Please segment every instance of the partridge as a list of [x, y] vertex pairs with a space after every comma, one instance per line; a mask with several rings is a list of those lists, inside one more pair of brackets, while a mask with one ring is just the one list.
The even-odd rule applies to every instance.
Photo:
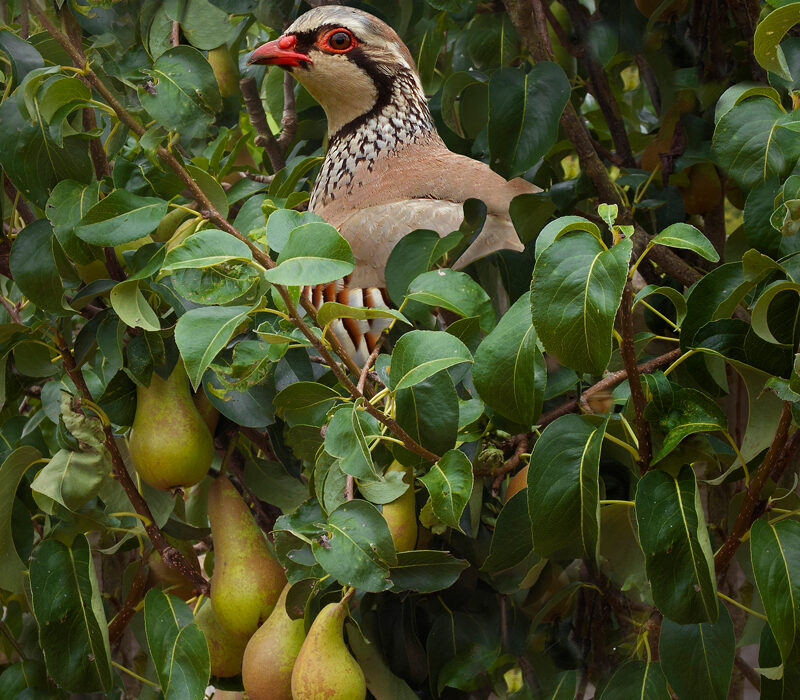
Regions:
[[[456, 269], [499, 249], [523, 250], [509, 216], [509, 203], [518, 194], [540, 191], [522, 178], [508, 181], [481, 162], [448, 150], [435, 128], [419, 76], [409, 50], [390, 26], [368, 13], [345, 6], [320, 6], [300, 16], [280, 37], [257, 48], [248, 62], [280, 66], [290, 72], [324, 108], [328, 123], [329, 147], [311, 195], [309, 208], [337, 228], [353, 249], [356, 265], [343, 290], [342, 285], [315, 289], [315, 301], [337, 296], [338, 300], [353, 303], [353, 293], [365, 305], [381, 305], [385, 265], [395, 243], [414, 229], [432, 229], [442, 236], [460, 228], [464, 201], [474, 197], [486, 203], [487, 218], [482, 232], [455, 264]], [[368, 347], [375, 338], [366, 337]]]

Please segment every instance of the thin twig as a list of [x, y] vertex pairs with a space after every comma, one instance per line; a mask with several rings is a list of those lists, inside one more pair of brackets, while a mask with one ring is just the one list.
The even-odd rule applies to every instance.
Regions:
[[652, 455], [652, 445], [649, 425], [644, 416], [646, 404], [636, 360], [632, 311], [633, 295], [630, 283], [626, 282], [623, 291], [620, 307], [621, 334], [622, 338], [620, 349], [623, 361], [626, 369], [634, 411], [634, 419], [637, 437], [639, 458], [638, 462], [640, 473], [644, 474], [648, 469]]
[[760, 691], [761, 685], [761, 677], [759, 673], [743, 659], [739, 654], [736, 654], [734, 658], [734, 663], [741, 673], [754, 688]]
[[274, 453], [274, 451], [268, 436], [259, 432], [253, 428], [239, 426], [239, 432], [254, 444], [264, 455], [269, 460], [274, 461], [278, 461]]
[[344, 493], [346, 501], [351, 501], [354, 497], [354, 477], [351, 475], [347, 475], [346, 480]]
[[125, 600], [108, 626], [109, 643], [113, 646], [121, 638], [122, 634], [135, 613], [137, 604], [142, 600], [147, 589], [147, 581], [146, 568], [141, 561]]
[[369, 371], [372, 365], [376, 360], [381, 348], [382, 342], [382, 335], [378, 340], [363, 367], [360, 374], [357, 385], [357, 389], [361, 392], [363, 392]]
[[284, 97], [284, 105], [281, 123], [282, 127], [281, 133], [278, 137], [277, 142], [284, 157], [287, 150], [296, 135], [298, 124], [298, 120], [295, 103], [294, 84], [294, 79], [290, 72], [286, 71], [284, 74], [283, 89]]
[[520, 434], [514, 437], [513, 441], [516, 446], [514, 452], [511, 457], [504, 462], [504, 464], [493, 472], [494, 478], [491, 489], [493, 494], [499, 493], [499, 490], [505, 475], [513, 471], [518, 467], [522, 460], [522, 455], [528, 451], [529, 440], [527, 434]]
[[246, 77], [241, 79], [239, 83], [245, 107], [251, 123], [256, 130], [255, 145], [259, 147], [263, 147], [269, 159], [273, 172], [277, 172], [285, 166], [285, 158], [280, 145], [270, 130], [258, 89], [258, 85], [254, 77]]
[[6, 310], [10, 317], [13, 322], [21, 325], [22, 323], [18, 308], [9, 301], [4, 297], [0, 294], [0, 302]]
[[[608, 390], [615, 387], [627, 378], [627, 369], [622, 369], [607, 375], [591, 387], [582, 392], [580, 400], [580, 406], [587, 412], [591, 412], [588, 402], [589, 397], [596, 393]], [[681, 354], [681, 349], [676, 349], [641, 364], [637, 368], [640, 375], [650, 373], [663, 366], [671, 363], [679, 358]], [[567, 414], [577, 412], [579, 408], [579, 400], [573, 399], [542, 415], [538, 422], [539, 427], [544, 427], [558, 418]]]
[[36, 220], [36, 216], [26, 203], [22, 199], [20, 194], [18, 199], [18, 191], [5, 174], [3, 176], [3, 184], [6, 195], [12, 204], [16, 201], [16, 209], [25, 224], [29, 225]]
[[794, 432], [787, 442], [777, 460], [771, 476], [772, 480], [777, 484], [783, 476], [790, 462], [795, 456], [800, 448], [800, 430]]
[[180, 23], [177, 21], [173, 21], [171, 25], [170, 40], [170, 44], [173, 48], [180, 44]]
[[[122, 458], [110, 425], [103, 424], [104, 444], [111, 458], [113, 475], [123, 488], [136, 513], [140, 515], [146, 533], [166, 564], [174, 568], [192, 582], [198, 592], [208, 593], [209, 585], [200, 572], [192, 567], [181, 552], [170, 545], [156, 523], [148, 505], [134, 484]], [[74, 357], [61, 334], [57, 332], [56, 341], [65, 370], [75, 385], [82, 398], [91, 401], [92, 397], [81, 372], [76, 365]], [[75, 409], [80, 410], [79, 404]]]
[[25, 660], [25, 656], [23, 651], [17, 640], [14, 637], [7, 625], [0, 619], [0, 631], [9, 641], [19, 656], [21, 660]]
[[742, 538], [752, 525], [754, 513], [759, 503], [761, 492], [779, 456], [785, 445], [789, 428], [792, 422], [791, 403], [787, 401], [784, 404], [775, 435], [760, 467], [751, 480], [747, 489], [734, 525], [722, 546], [717, 553], [714, 560], [716, 573], [718, 578], [725, 572], [733, 556], [742, 542]]

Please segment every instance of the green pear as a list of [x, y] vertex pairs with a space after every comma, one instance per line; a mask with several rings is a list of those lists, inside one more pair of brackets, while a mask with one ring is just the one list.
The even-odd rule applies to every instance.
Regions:
[[221, 475], [209, 486], [208, 511], [214, 545], [214, 571], [211, 589], [211, 596], [218, 619], [231, 633], [249, 637], [253, 635], [260, 623], [270, 615], [286, 582], [284, 570], [272, 555], [262, 532], [256, 523], [248, 506], [227, 477]]
[[343, 637], [343, 624], [348, 612], [346, 599], [336, 603], [328, 604], [322, 609], [314, 621], [303, 644], [292, 671], [291, 687], [293, 700], [325, 700], [335, 698], [339, 700], [364, 700], [366, 696], [366, 686], [364, 674], [346, 646]]
[[154, 372], [149, 387], [137, 386], [137, 400], [136, 411], [129, 439], [130, 456], [137, 471], [143, 480], [156, 488], [165, 490], [191, 486], [199, 482], [207, 473], [214, 454], [213, 439], [203, 419], [194, 404], [183, 362], [179, 360], [168, 379], [164, 380]]
[[388, 525], [397, 551], [406, 551], [414, 549], [417, 541], [417, 519], [415, 505], [415, 498], [413, 485], [414, 479], [413, 467], [405, 467], [395, 460], [390, 466], [388, 471], [404, 471], [403, 481], [409, 485], [408, 489], [395, 500], [382, 506], [382, 514]]
[[303, 619], [292, 620], [286, 612], [285, 603], [290, 584], [286, 584], [272, 612], [266, 621], [251, 638], [246, 647], [242, 667], [242, 682], [250, 700], [292, 700], [291, 680], [292, 670], [305, 638], [305, 628]]
[[209, 651], [211, 675], [219, 677], [231, 677], [239, 675], [242, 670], [242, 661], [248, 637], [238, 636], [230, 633], [220, 624], [217, 618], [211, 601], [205, 601], [195, 613], [194, 620], [206, 638]]
[[219, 422], [220, 414], [218, 410], [212, 403], [202, 386], [201, 386], [194, 395], [193, 398], [195, 405], [207, 426], [213, 437], [213, 435]]

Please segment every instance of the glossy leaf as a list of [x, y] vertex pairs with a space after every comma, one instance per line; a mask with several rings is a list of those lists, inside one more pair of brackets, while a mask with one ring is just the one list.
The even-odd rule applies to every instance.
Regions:
[[677, 223], [671, 225], [652, 238], [652, 243], [674, 248], [690, 250], [710, 261], [715, 262], [719, 261], [719, 255], [705, 235], [691, 224]]
[[352, 405], [345, 405], [337, 410], [328, 424], [324, 440], [325, 450], [333, 456], [339, 458], [339, 465], [343, 472], [359, 479], [377, 479], [379, 475], [371, 456], [368, 440], [373, 439], [381, 433], [377, 420], [362, 410], [358, 410]]
[[438, 462], [420, 479], [429, 492], [433, 511], [438, 519], [452, 528], [461, 529], [459, 524], [463, 512], [472, 491], [473, 483], [472, 463], [461, 450], [453, 449], [444, 454]]
[[494, 330], [482, 341], [475, 354], [475, 363], [472, 370], [473, 381], [481, 399], [496, 412], [514, 422], [527, 428], [533, 425], [541, 412], [547, 374], [543, 356], [537, 344], [536, 331], [532, 323], [529, 299], [524, 294], [502, 317]]
[[323, 526], [327, 535], [313, 539], [312, 550], [315, 558], [327, 573], [344, 585], [350, 585], [365, 591], [378, 592], [390, 588], [389, 569], [397, 560], [391, 534], [385, 520], [374, 506], [362, 500], [353, 500], [345, 503], [331, 513]]
[[407, 299], [435, 307], [445, 308], [463, 317], [479, 316], [482, 330], [488, 332], [495, 326], [495, 317], [488, 294], [467, 274], [449, 269], [442, 269], [424, 273], [415, 278], [409, 286], [407, 294]]
[[667, 682], [659, 662], [629, 661], [616, 670], [608, 683], [598, 697], [601, 700], [630, 700], [637, 697], [641, 700], [670, 700], [671, 696], [667, 686]]
[[596, 559], [599, 531], [599, 461], [606, 423], [594, 424], [587, 418], [575, 415], [566, 415], [549, 424], [533, 447], [530, 460], [527, 494], [532, 536], [533, 548], [540, 557], [572, 557]]
[[465, 560], [456, 558], [448, 552], [429, 550], [413, 550], [397, 553], [397, 564], [391, 567], [390, 577], [394, 584], [392, 591], [412, 590], [421, 593], [431, 593], [448, 588], [453, 585], [460, 575], [469, 565]]
[[52, 228], [46, 220], [39, 219], [20, 231], [13, 244], [9, 261], [9, 267], [16, 283], [29, 300], [38, 306], [48, 311], [57, 312], [63, 311], [61, 301], [63, 293], [62, 282], [55, 263], [53, 247], [55, 241]]
[[141, 290], [139, 280], [129, 279], [119, 283], [111, 290], [110, 299], [112, 306], [119, 317], [125, 324], [131, 327], [137, 327], [147, 331], [160, 331], [161, 327], [158, 317], [145, 298]]
[[410, 322], [398, 311], [391, 309], [359, 307], [351, 306], [337, 302], [325, 302], [319, 308], [317, 314], [317, 322], [321, 327], [325, 327], [336, 319], [347, 318], [351, 318], [357, 320], [365, 320], [382, 318], [389, 319], [395, 319], [407, 324]]
[[175, 596], [166, 594], [157, 589], [151, 589], [145, 598], [144, 607], [144, 624], [148, 647], [155, 666], [159, 684], [166, 700], [178, 700], [203, 697], [210, 675], [209, 651], [204, 634], [193, 621], [192, 611], [185, 602]]
[[194, 387], [199, 386], [203, 374], [217, 355], [226, 345], [236, 329], [248, 316], [251, 308], [241, 306], [223, 307], [197, 308], [187, 312], [178, 321], [175, 331], [175, 340], [183, 358], [190, 381]]
[[759, 64], [766, 70], [775, 73], [786, 80], [792, 80], [783, 50], [780, 45], [785, 34], [800, 21], [800, 8], [796, 7], [791, 3], [776, 8], [759, 22], [754, 35], [754, 55]]
[[390, 369], [390, 388], [395, 391], [413, 386], [440, 371], [466, 362], [473, 363], [472, 355], [463, 343], [452, 335], [443, 332], [429, 331], [410, 331], [401, 337], [395, 346]]
[[545, 349], [555, 355], [563, 363], [577, 371], [601, 374], [611, 358], [613, 323], [621, 297], [632, 247], [630, 240], [625, 239], [607, 251], [590, 233], [574, 232], [557, 240], [539, 254], [535, 266], [530, 298], [533, 322]]
[[248, 246], [228, 233], [215, 229], [205, 229], [188, 237], [179, 245], [168, 252], [161, 269], [165, 272], [186, 268], [204, 268], [234, 261], [248, 261], [252, 259], [252, 254]]
[[30, 565], [30, 583], [32, 610], [39, 628], [39, 644], [43, 653], [48, 673], [62, 688], [80, 693], [108, 690], [113, 686], [107, 625], [88, 540], [81, 534], [75, 537], [71, 548], [56, 539], [46, 539], [34, 550]]
[[492, 74], [489, 83], [489, 119], [488, 134], [491, 163], [496, 170], [506, 177], [513, 177], [521, 174], [542, 158], [556, 141], [560, 116], [569, 98], [570, 86], [564, 71], [557, 64], [550, 62], [537, 62], [529, 72], [519, 68], [503, 68]]
[[87, 211], [75, 229], [77, 237], [89, 243], [104, 246], [113, 246], [139, 239], [153, 231], [158, 225], [167, 213], [167, 202], [159, 198], [151, 197], [143, 197], [118, 188]]
[[751, 529], [750, 550], [754, 575], [772, 633], [780, 651], [781, 658], [785, 664], [797, 656], [797, 644], [800, 631], [800, 522], [788, 519], [772, 523], [761, 520], [756, 521]]
[[715, 622], [681, 625], [665, 617], [662, 623], [659, 645], [659, 652], [662, 669], [670, 685], [682, 700], [723, 700], [727, 698], [733, 667], [736, 643], [732, 621], [724, 605], [719, 607], [719, 617]]
[[138, 93], [140, 102], [153, 118], [168, 130], [176, 130], [188, 141], [205, 135], [220, 104], [219, 88], [211, 66], [199, 51], [189, 46], [174, 46], [161, 54], [148, 72], [151, 83], [146, 87], [139, 86]]
[[684, 465], [677, 478], [659, 470], [651, 470], [639, 481], [636, 492], [636, 512], [641, 548], [644, 553], [647, 575], [651, 585], [654, 602], [665, 616], [680, 624], [717, 621], [718, 609], [712, 552], [693, 469]]
[[286, 244], [279, 255], [277, 267], [264, 273], [267, 280], [275, 284], [296, 285], [313, 285], [334, 281], [351, 273], [354, 267], [354, 257], [349, 245], [339, 234], [335, 228], [326, 223], [312, 222], [293, 229]]
[[16, 493], [20, 482], [25, 473], [34, 462], [41, 457], [39, 451], [29, 446], [23, 446], [11, 452], [0, 465], [0, 557], [4, 563], [0, 570], [0, 588], [21, 595], [23, 588], [23, 581], [22, 576], [26, 568], [18, 553], [14, 540], [12, 529], [12, 511]]
[[45, 212], [52, 225], [56, 237], [64, 250], [73, 261], [84, 264], [91, 262], [94, 258], [87, 244], [75, 236], [75, 227], [89, 209], [97, 203], [99, 191], [99, 183], [94, 183], [87, 185], [71, 180], [61, 180], [53, 190], [47, 202]]

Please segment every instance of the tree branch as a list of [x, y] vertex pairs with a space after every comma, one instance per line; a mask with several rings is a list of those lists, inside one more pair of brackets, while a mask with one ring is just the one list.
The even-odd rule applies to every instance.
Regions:
[[291, 73], [287, 71], [284, 74], [283, 86], [284, 100], [284, 105], [282, 119], [282, 129], [277, 140], [279, 146], [284, 156], [289, 146], [295, 137], [297, 132], [298, 122], [295, 103], [294, 84], [294, 79]]
[[[627, 369], [622, 369], [607, 375], [601, 380], [583, 392], [580, 398], [580, 405], [586, 413], [591, 411], [588, 404], [588, 398], [593, 394], [611, 389], [615, 387], [627, 378]], [[681, 349], [676, 349], [645, 362], [637, 367], [639, 374], [645, 374], [650, 373], [663, 366], [671, 363], [681, 355]], [[538, 421], [539, 427], [544, 427], [563, 415], [576, 412], [579, 408], [579, 399], [573, 399], [542, 415]]]
[[[145, 530], [154, 547], [159, 551], [164, 562], [179, 572], [193, 584], [198, 592], [207, 594], [210, 588], [208, 582], [203, 578], [202, 574], [191, 566], [180, 551], [170, 545], [156, 524], [148, 505], [134, 484], [122, 458], [110, 425], [103, 423], [104, 439], [105, 447], [111, 457], [113, 477], [120, 483], [136, 513], [140, 515]], [[56, 332], [56, 341], [65, 370], [75, 385], [82, 399], [92, 401], [92, 396], [70, 350], [61, 334]], [[77, 409], [82, 410], [80, 404]]]
[[260, 97], [256, 80], [252, 77], [246, 77], [239, 81], [240, 88], [247, 113], [251, 123], [256, 130], [255, 145], [264, 148], [270, 162], [274, 174], [285, 166], [285, 162], [283, 150], [269, 128], [264, 108]]
[[620, 348], [628, 379], [634, 411], [634, 417], [637, 436], [639, 457], [638, 463], [641, 475], [647, 471], [652, 457], [652, 445], [649, 425], [644, 416], [646, 403], [636, 362], [632, 309], [633, 295], [630, 283], [626, 282], [623, 292], [620, 307], [621, 332], [622, 340]]
[[16, 199], [16, 209], [25, 224], [29, 225], [35, 221], [36, 217], [31, 209], [22, 199], [17, 190], [5, 174], [3, 176], [3, 184], [6, 195], [13, 205]]
[[726, 570], [734, 554], [741, 544], [742, 538], [753, 524], [753, 517], [759, 502], [762, 489], [786, 443], [788, 432], [792, 419], [790, 402], [784, 402], [776, 433], [760, 467], [756, 473], [751, 479], [735, 522], [734, 526], [714, 558], [717, 577], [721, 576]]
[[142, 600], [147, 589], [147, 582], [146, 567], [140, 561], [140, 564], [125, 600], [108, 626], [109, 643], [113, 646], [119, 641], [125, 629], [135, 613], [137, 604]]

